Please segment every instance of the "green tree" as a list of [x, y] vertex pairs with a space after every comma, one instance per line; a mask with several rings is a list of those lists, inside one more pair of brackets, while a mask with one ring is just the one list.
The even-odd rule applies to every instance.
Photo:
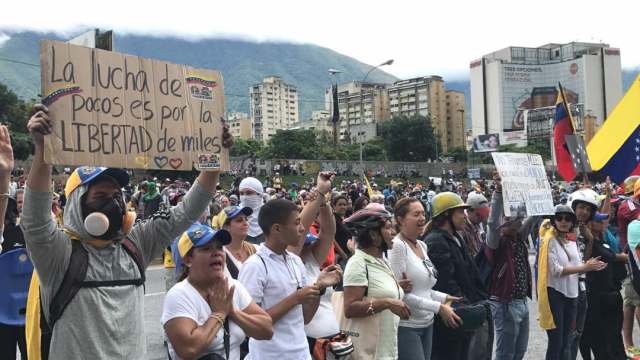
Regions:
[[435, 136], [433, 127], [429, 117], [419, 115], [415, 115], [410, 117], [404, 116], [400, 116], [394, 117], [389, 121], [382, 123], [380, 132], [386, 149], [389, 160], [396, 161], [423, 161], [436, 158], [436, 147], [439, 146]]
[[461, 147], [451, 149], [447, 154], [444, 155], [447, 157], [453, 157], [455, 162], [466, 162], [467, 160], [467, 150]]
[[12, 139], [12, 144], [14, 151], [14, 157], [19, 160], [25, 160], [32, 152], [33, 146], [30, 137], [27, 132], [26, 126], [32, 104], [25, 102], [18, 98], [16, 94], [9, 90], [5, 85], [0, 83], [0, 123], [5, 124], [8, 126]]
[[261, 156], [264, 149], [263, 144], [257, 140], [251, 139], [246, 140], [244, 139], [238, 138], [234, 140], [234, 146], [231, 148], [230, 153], [231, 156]]
[[296, 129], [292, 130], [278, 130], [275, 135], [271, 137], [267, 146], [265, 149], [264, 156], [274, 159], [317, 159], [319, 154], [316, 135], [313, 130]]

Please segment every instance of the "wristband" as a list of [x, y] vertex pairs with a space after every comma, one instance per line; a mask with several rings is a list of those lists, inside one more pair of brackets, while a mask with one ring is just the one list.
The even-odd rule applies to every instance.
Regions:
[[0, 193], [0, 199], [7, 198], [11, 197], [10, 196], [10, 194], [8, 193]]

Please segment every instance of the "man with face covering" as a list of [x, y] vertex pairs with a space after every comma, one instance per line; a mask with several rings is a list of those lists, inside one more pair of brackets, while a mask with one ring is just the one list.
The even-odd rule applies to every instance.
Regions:
[[[44, 163], [44, 135], [51, 134], [54, 119], [49, 118], [47, 107], [37, 104], [27, 126], [36, 147], [26, 189], [21, 225], [28, 250], [40, 279], [40, 299], [45, 319], [50, 320], [50, 306], [62, 283], [71, 262], [72, 248], [77, 248], [77, 240], [87, 254], [88, 260], [85, 278], [82, 287], [68, 304], [55, 324], [50, 342], [49, 359], [141, 359], [146, 357], [143, 323], [143, 306], [144, 288], [138, 284], [127, 284], [143, 277], [135, 261], [123, 244], [125, 237], [137, 248], [144, 268], [154, 258], [159, 256], [170, 241], [186, 230], [202, 213], [210, 202], [219, 178], [219, 171], [202, 172], [182, 202], [169, 210], [159, 212], [149, 219], [132, 225], [134, 216], [126, 211], [121, 190], [130, 180], [124, 170], [95, 167], [79, 167], [70, 177], [65, 190], [67, 198], [63, 229], [57, 227], [50, 214], [51, 195], [50, 188], [52, 166]], [[231, 146], [232, 140], [225, 126], [222, 139], [225, 147]]]
[[249, 227], [249, 231], [246, 240], [254, 244], [261, 244], [264, 240], [263, 232], [258, 223], [258, 218], [261, 208], [265, 201], [264, 198], [264, 191], [262, 183], [258, 179], [251, 177], [247, 177], [242, 180], [239, 185], [240, 203], [240, 207], [250, 207], [254, 212], [248, 217]]

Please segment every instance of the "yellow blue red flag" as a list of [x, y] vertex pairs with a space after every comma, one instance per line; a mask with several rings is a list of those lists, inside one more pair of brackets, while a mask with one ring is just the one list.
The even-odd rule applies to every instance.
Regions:
[[587, 152], [593, 171], [608, 175], [616, 183], [622, 183], [627, 176], [640, 174], [640, 75], [634, 81], [622, 99], [616, 106], [602, 126], [587, 146]]

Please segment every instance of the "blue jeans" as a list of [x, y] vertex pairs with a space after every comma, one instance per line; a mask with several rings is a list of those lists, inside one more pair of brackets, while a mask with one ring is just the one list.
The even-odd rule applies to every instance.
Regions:
[[433, 324], [425, 328], [414, 328], [399, 326], [398, 331], [398, 360], [430, 360], [431, 358], [433, 328]]
[[522, 360], [527, 350], [529, 334], [529, 311], [526, 299], [516, 299], [511, 302], [506, 304], [495, 301], [490, 301], [495, 329], [496, 339], [496, 347], [495, 360]]

